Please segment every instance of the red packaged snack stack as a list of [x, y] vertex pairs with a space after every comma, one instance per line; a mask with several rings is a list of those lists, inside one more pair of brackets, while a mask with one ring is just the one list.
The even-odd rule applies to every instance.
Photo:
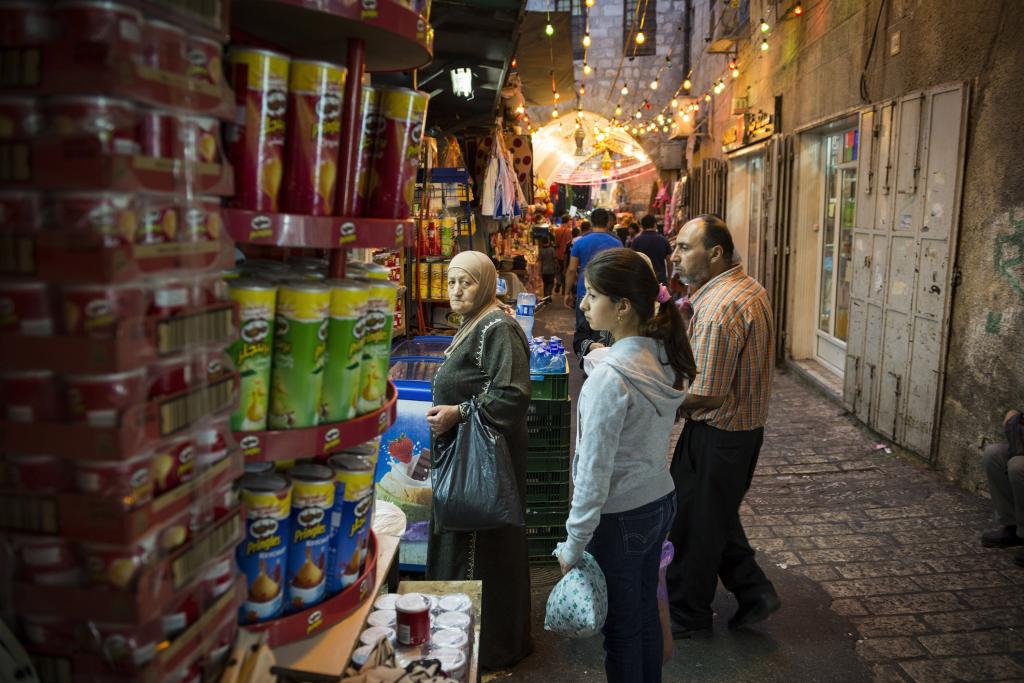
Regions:
[[54, 329], [49, 290], [45, 282], [30, 280], [0, 280], [0, 331], [9, 332], [17, 332], [24, 335], [45, 336], [53, 334]]
[[28, 0], [0, 3], [0, 47], [9, 48], [19, 47], [40, 46], [50, 41], [53, 37], [54, 31], [48, 6], [44, 3]]
[[85, 284], [87, 285], [65, 285], [60, 291], [63, 313], [63, 332], [68, 335], [101, 339], [112, 339], [130, 320], [138, 320], [146, 314], [146, 292], [141, 284], [103, 285]]
[[199, 296], [199, 292], [195, 291], [195, 285], [192, 281], [171, 277], [155, 278], [150, 280], [150, 287], [152, 294], [149, 309], [149, 315], [158, 317], [180, 313], [193, 305], [195, 299]]
[[93, 651], [111, 663], [118, 670], [134, 671], [142, 668], [155, 657], [157, 650], [157, 643], [161, 640], [159, 620], [150, 625], [139, 626], [131, 624], [122, 624], [99, 622], [90, 622], [93, 639]]
[[59, 34], [59, 39], [72, 46], [74, 59], [79, 60], [112, 64], [125, 59], [136, 62], [140, 59], [143, 28], [142, 14], [138, 10], [116, 3], [103, 0], [63, 0], [54, 6], [53, 15]]
[[220, 42], [196, 35], [187, 36], [186, 56], [188, 77], [199, 82], [219, 87], [223, 82], [223, 47]]
[[171, 490], [179, 485], [191, 480], [195, 476], [194, 448], [191, 437], [185, 436], [168, 440], [155, 450], [152, 463], [152, 476], [156, 496]]
[[196, 430], [193, 441], [195, 448], [194, 454], [197, 468], [203, 470], [223, 460], [228, 454], [229, 450], [227, 444], [228, 420], [221, 420], [216, 424], [208, 427], [204, 427]]
[[156, 109], [145, 109], [140, 112], [136, 133], [140, 147], [140, 153], [145, 156], [166, 159], [177, 159], [183, 157], [182, 137], [178, 127], [178, 119], [172, 112]]
[[[119, 425], [124, 412], [130, 408], [144, 402], [146, 397], [146, 372], [145, 367], [130, 371], [110, 374], [69, 375], [65, 377], [68, 399], [68, 411], [72, 422], [88, 424], [93, 427], [115, 427]], [[97, 492], [92, 487], [85, 492]]]
[[146, 20], [143, 27], [143, 63], [152, 68], [172, 75], [185, 75], [187, 62], [186, 57], [187, 38], [184, 29], [168, 22], [157, 20]]
[[124, 193], [100, 192], [66, 192], [54, 194], [49, 200], [47, 213], [52, 229], [70, 236], [82, 237], [87, 240], [99, 239], [105, 247], [115, 247], [130, 244], [134, 241], [139, 215], [139, 205], [135, 195]]
[[201, 580], [202, 584], [202, 605], [204, 611], [232, 587], [238, 574], [233, 552], [228, 552], [217, 559], [203, 572]]
[[127, 460], [111, 461], [96, 461], [80, 460], [75, 462], [75, 485], [78, 492], [119, 500], [127, 510], [151, 501], [153, 493], [153, 484], [151, 476], [151, 468], [152, 454], [147, 452]]
[[41, 193], [27, 190], [1, 190], [0, 195], [0, 232], [35, 233], [43, 226], [43, 198]]
[[181, 133], [185, 159], [191, 162], [209, 164], [220, 164], [222, 160], [220, 140], [220, 122], [214, 118], [190, 116], [180, 118], [179, 126]]
[[202, 242], [219, 240], [222, 233], [222, 223], [221, 204], [219, 198], [213, 197], [197, 197], [183, 207], [183, 214], [182, 229], [179, 236], [182, 241], [193, 242], [198, 241]]
[[183, 632], [198, 619], [200, 612], [200, 604], [198, 598], [195, 594], [188, 594], [171, 606], [160, 618], [163, 637], [169, 640], [173, 640], [177, 636]]
[[55, 422], [61, 419], [61, 404], [57, 381], [53, 372], [48, 370], [15, 370], [0, 373], [0, 401], [4, 408], [4, 417], [7, 421], [22, 423], [45, 422]]
[[71, 474], [67, 463], [61, 459], [51, 455], [28, 455], [8, 454], [6, 458], [8, 473], [12, 481], [12, 487], [24, 492], [50, 494], [65, 492], [71, 488]]
[[339, 145], [341, 133], [341, 99], [347, 70], [331, 63], [302, 60], [290, 64], [288, 92], [288, 114], [286, 151], [284, 209], [290, 213], [322, 216], [333, 214], [337, 178]]
[[192, 360], [186, 354], [182, 354], [156, 360], [147, 367], [148, 381], [148, 396], [150, 400], [166, 397], [185, 390], [190, 386], [192, 378]]
[[34, 137], [40, 132], [42, 120], [38, 102], [35, 98], [18, 96], [2, 96], [0, 100], [0, 140], [25, 140]]
[[142, 199], [143, 210], [137, 228], [134, 240], [136, 244], [158, 244], [176, 241], [179, 230], [179, 209], [177, 199], [153, 195], [149, 195]]
[[80, 566], [71, 568], [50, 571], [36, 571], [27, 579], [32, 583], [42, 586], [76, 587], [82, 585], [83, 581], [83, 572]]
[[73, 544], [70, 540], [61, 537], [45, 535], [37, 536], [22, 535], [15, 537], [14, 542], [23, 575], [30, 579], [34, 573], [60, 571], [77, 568], [80, 562]]
[[60, 644], [66, 644], [70, 646], [75, 642], [79, 623], [77, 620], [59, 616], [48, 616], [28, 614], [21, 614], [20, 619], [23, 633], [27, 642], [33, 645], [52, 648]]
[[44, 110], [50, 131], [59, 138], [78, 140], [96, 140], [100, 154], [139, 154], [139, 144], [136, 137], [136, 128], [138, 113], [134, 105], [129, 101], [106, 97], [81, 95], [53, 97], [44, 101]]
[[380, 109], [384, 131], [377, 143], [371, 175], [372, 180], [369, 198], [369, 215], [385, 218], [406, 218], [411, 215], [418, 165], [418, 160], [429, 95], [418, 91], [397, 88], [381, 90]]
[[286, 137], [287, 87], [289, 64], [288, 57], [271, 51], [241, 47], [230, 50], [229, 57], [232, 67], [232, 81], [237, 103], [245, 112], [244, 124], [228, 126], [228, 138], [236, 181], [236, 201], [239, 208], [257, 211], [280, 211], [280, 192], [283, 178], [284, 146]]

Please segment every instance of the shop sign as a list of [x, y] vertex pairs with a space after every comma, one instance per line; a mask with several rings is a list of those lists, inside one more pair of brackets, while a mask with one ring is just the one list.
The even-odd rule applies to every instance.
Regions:
[[774, 116], [763, 111], [759, 111], [755, 114], [751, 114], [747, 115], [748, 120], [746, 126], [745, 143], [749, 144], [755, 142], [771, 137], [774, 133]]
[[722, 137], [722, 147], [724, 152], [729, 152], [741, 147], [744, 143], [744, 116], [737, 117], [735, 124], [724, 130]]

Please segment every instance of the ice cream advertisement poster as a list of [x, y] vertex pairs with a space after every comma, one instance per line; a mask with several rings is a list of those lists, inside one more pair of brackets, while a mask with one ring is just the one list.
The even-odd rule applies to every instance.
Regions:
[[429, 429], [425, 417], [425, 412], [430, 406], [429, 402], [398, 399], [396, 421], [382, 437], [375, 478], [377, 499], [392, 502], [403, 510], [407, 518], [407, 531], [400, 544], [400, 564], [412, 568], [425, 566], [427, 538], [432, 494], [430, 480], [431, 458]]

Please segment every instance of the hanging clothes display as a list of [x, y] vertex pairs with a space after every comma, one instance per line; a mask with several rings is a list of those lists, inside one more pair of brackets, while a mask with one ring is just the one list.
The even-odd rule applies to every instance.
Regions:
[[493, 144], [484, 175], [481, 204], [481, 212], [483, 216], [504, 217], [520, 216], [527, 202], [515, 171], [512, 156], [505, 144], [503, 136], [496, 133], [493, 137]]

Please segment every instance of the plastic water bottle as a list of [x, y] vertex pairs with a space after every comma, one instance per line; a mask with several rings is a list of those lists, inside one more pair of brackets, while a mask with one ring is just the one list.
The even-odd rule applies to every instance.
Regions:
[[532, 332], [534, 323], [536, 302], [537, 300], [536, 294], [528, 292], [521, 292], [517, 298], [516, 319], [528, 338], [532, 338]]

